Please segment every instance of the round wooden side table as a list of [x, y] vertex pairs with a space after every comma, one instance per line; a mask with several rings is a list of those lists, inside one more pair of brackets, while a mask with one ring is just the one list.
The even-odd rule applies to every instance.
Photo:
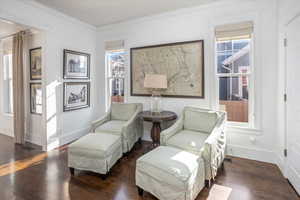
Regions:
[[169, 111], [163, 111], [159, 113], [154, 113], [150, 111], [143, 111], [139, 113], [139, 116], [145, 121], [152, 122], [151, 135], [152, 143], [153, 147], [156, 147], [160, 145], [160, 138], [161, 126], [161, 122], [170, 121], [177, 119], [177, 114], [173, 112]]

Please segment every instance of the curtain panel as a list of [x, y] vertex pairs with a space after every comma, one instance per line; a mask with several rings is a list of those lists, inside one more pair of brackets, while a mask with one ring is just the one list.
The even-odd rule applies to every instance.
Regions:
[[24, 32], [20, 32], [14, 35], [13, 40], [12, 60], [13, 68], [13, 99], [14, 121], [14, 127], [15, 143], [22, 144], [24, 144], [25, 140], [25, 107], [24, 103], [25, 101], [24, 97], [24, 93], [23, 62], [23, 54]]

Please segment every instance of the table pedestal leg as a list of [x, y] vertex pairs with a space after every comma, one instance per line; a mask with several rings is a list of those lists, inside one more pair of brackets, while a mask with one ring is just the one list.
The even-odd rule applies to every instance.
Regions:
[[160, 145], [160, 133], [161, 131], [160, 122], [153, 122], [153, 125], [151, 131], [151, 138], [153, 142], [153, 147], [156, 147]]

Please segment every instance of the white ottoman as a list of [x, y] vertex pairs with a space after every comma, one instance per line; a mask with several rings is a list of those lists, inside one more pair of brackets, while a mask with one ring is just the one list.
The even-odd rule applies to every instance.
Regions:
[[[112, 166], [122, 157], [122, 147], [121, 140], [120, 136], [106, 133], [91, 133], [85, 136], [84, 136], [75, 142], [69, 145], [68, 152], [68, 165], [73, 176], [74, 172], [74, 168], [77, 169], [91, 171], [102, 174], [107, 174]], [[104, 179], [107, 176], [103, 176]]]
[[165, 146], [160, 146], [139, 158], [136, 164], [136, 183], [140, 195], [142, 195], [144, 190], [152, 194], [161, 200], [194, 200], [204, 186], [205, 173], [204, 170], [204, 163], [201, 157], [196, 155], [176, 148]]

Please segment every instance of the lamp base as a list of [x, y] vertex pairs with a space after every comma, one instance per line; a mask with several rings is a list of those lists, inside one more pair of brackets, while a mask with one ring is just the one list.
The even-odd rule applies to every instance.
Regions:
[[158, 93], [152, 93], [151, 100], [151, 104], [150, 109], [152, 113], [158, 113], [162, 112], [162, 99], [160, 94]]

